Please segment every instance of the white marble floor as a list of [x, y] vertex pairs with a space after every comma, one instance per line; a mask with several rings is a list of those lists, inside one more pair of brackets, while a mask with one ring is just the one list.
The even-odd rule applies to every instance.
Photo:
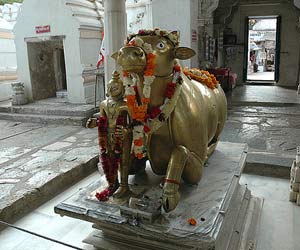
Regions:
[[289, 180], [283, 179], [259, 176], [249, 175], [243, 174], [240, 183], [247, 184], [253, 195], [265, 198], [264, 199], [264, 204], [261, 217], [261, 223], [258, 231], [257, 244], [257, 250], [300, 250], [300, 207], [293, 203], [289, 202]]
[[[288, 201], [289, 187], [289, 180], [243, 174], [241, 180], [241, 184], [247, 184], [253, 194], [264, 198], [264, 205], [261, 220], [261, 225], [258, 234], [258, 241], [257, 250], [300, 250], [300, 207]], [[92, 226], [90, 223], [66, 217], [61, 217], [53, 212], [53, 207], [79, 189], [87, 185], [98, 178], [98, 173], [94, 173], [48, 202], [21, 219], [15, 225], [62, 241], [84, 249], [92, 250], [93, 248], [81, 242], [92, 230]], [[0, 232], [0, 250], [70, 250], [70, 248], [42, 239], [9, 228]]]
[[[87, 222], [67, 217], [62, 217], [54, 213], [54, 206], [66, 199], [81, 188], [86, 186], [92, 182], [99, 178], [99, 173], [93, 173], [93, 174], [84, 179], [54, 198], [19, 220], [14, 225], [55, 239], [85, 249], [91, 250], [95, 249], [81, 242], [92, 230], [92, 224]], [[71, 248], [34, 236], [11, 228], [8, 228], [0, 232], [0, 250], [71, 250]]]

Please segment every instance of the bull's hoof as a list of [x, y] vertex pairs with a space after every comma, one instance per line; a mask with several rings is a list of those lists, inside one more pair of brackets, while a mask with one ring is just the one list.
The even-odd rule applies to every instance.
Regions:
[[130, 192], [128, 185], [124, 186], [121, 185], [113, 195], [113, 197], [118, 199], [120, 198], [124, 198], [129, 196]]
[[170, 194], [172, 193], [167, 194], [169, 193], [164, 192], [162, 198], [162, 203], [163, 207], [166, 212], [169, 212], [175, 209], [180, 199], [180, 195], [178, 191], [177, 192]]

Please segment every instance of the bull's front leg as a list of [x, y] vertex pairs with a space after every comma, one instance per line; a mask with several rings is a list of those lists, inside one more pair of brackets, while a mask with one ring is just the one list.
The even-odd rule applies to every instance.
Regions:
[[162, 197], [163, 207], [166, 212], [169, 212], [175, 209], [180, 199], [180, 195], [178, 191], [181, 179], [181, 177], [187, 182], [191, 184], [197, 184], [200, 180], [202, 176], [204, 159], [200, 159], [197, 155], [190, 151], [185, 147], [180, 145], [175, 148], [172, 152], [168, 165], [163, 189], [163, 193]]

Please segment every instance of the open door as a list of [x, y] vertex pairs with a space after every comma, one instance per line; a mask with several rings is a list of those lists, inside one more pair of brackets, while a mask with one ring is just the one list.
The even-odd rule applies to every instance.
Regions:
[[244, 79], [246, 82], [259, 83], [263, 82], [266, 83], [273, 83], [279, 80], [280, 44], [280, 16], [250, 16], [246, 18], [245, 41], [245, 50], [244, 73]]

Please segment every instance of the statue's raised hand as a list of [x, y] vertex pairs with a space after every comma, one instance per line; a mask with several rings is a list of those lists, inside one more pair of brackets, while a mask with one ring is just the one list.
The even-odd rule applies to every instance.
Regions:
[[97, 118], [89, 118], [86, 123], [86, 128], [93, 128], [97, 127]]

